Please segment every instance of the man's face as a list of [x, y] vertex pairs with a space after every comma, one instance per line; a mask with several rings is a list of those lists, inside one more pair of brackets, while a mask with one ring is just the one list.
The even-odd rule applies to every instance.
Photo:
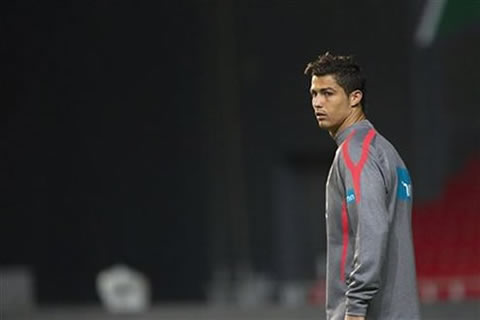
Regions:
[[350, 98], [332, 75], [318, 76], [313, 75], [311, 81], [311, 85], [310, 92], [315, 116], [320, 127], [327, 130], [334, 135], [347, 117], [351, 114], [352, 110]]

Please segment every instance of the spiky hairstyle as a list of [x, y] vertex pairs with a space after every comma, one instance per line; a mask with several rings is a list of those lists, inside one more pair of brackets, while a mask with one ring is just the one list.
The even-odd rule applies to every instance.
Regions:
[[328, 52], [324, 54], [317, 57], [319, 58], [307, 64], [304, 74], [311, 76], [323, 76], [330, 75], [334, 77], [337, 82], [344, 90], [348, 94], [352, 93], [355, 90], [360, 90], [363, 94], [361, 104], [364, 112], [366, 108], [366, 79], [359, 65], [354, 60], [353, 56], [339, 56], [333, 55]]

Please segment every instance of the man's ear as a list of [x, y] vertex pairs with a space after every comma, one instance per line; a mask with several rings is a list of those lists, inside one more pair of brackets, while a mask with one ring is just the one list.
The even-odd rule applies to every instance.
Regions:
[[358, 106], [361, 102], [363, 95], [362, 91], [360, 90], [355, 90], [350, 93], [350, 106], [354, 107]]

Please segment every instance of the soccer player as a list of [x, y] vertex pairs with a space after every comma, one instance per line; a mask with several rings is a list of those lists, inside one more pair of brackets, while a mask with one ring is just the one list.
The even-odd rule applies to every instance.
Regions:
[[310, 93], [314, 114], [320, 128], [327, 130], [338, 146], [327, 180], [326, 189], [327, 261], [327, 288], [326, 311], [328, 320], [413, 320], [420, 319], [411, 225], [412, 185], [407, 168], [394, 147], [380, 134], [366, 118], [365, 109], [366, 81], [361, 69], [351, 56], [337, 56], [327, 53], [307, 65], [305, 74], [311, 77]]

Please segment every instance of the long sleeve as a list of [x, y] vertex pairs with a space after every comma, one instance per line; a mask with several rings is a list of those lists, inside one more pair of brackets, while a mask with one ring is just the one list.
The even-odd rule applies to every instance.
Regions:
[[346, 200], [349, 224], [349, 231], [352, 237], [353, 251], [353, 260], [349, 270], [353, 270], [346, 276], [347, 289], [346, 294], [346, 314], [363, 316], [367, 314], [369, 302], [379, 290], [381, 285], [381, 271], [384, 264], [388, 239], [389, 225], [388, 212], [386, 206], [386, 200], [387, 192], [382, 172], [373, 152], [363, 145], [362, 155], [356, 165], [347, 158], [344, 174]]

